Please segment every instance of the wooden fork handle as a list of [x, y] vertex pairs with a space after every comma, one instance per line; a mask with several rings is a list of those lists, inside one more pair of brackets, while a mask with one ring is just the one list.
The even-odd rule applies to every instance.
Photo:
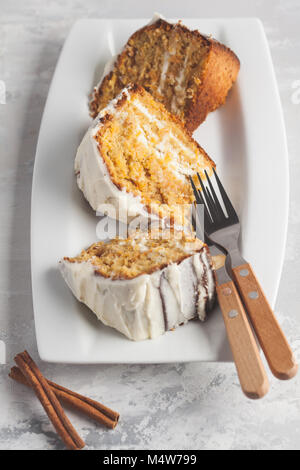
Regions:
[[238, 374], [242, 390], [248, 398], [255, 399], [261, 398], [269, 391], [269, 382], [260, 355], [254, 335], [250, 326], [242, 303], [233, 281], [222, 284], [216, 287], [219, 303], [222, 313], [231, 349]]
[[250, 265], [247, 263], [233, 268], [233, 276], [236, 283], [260, 344], [263, 350], [269, 365], [272, 372], [278, 379], [285, 380], [290, 379], [296, 375], [298, 367], [291, 349], [285, 336], [280, 326], [277, 321], [260, 285]]

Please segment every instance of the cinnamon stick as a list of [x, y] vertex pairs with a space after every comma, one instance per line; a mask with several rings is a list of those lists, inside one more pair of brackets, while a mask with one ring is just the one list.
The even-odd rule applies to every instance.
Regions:
[[[80, 411], [95, 420], [111, 429], [114, 429], [118, 422], [119, 417], [119, 413], [116, 412], [96, 401], [72, 391], [47, 379], [46, 379], [51, 388], [59, 400], [69, 405], [76, 410]], [[9, 376], [13, 379], [25, 385], [30, 386], [30, 385], [19, 368], [14, 366], [11, 369]]]
[[40, 401], [55, 429], [67, 447], [72, 450], [77, 450], [81, 449], [85, 446], [85, 442], [80, 437], [65, 414], [55, 394], [35, 363], [29, 355], [27, 351], [22, 352], [15, 357], [15, 361]]

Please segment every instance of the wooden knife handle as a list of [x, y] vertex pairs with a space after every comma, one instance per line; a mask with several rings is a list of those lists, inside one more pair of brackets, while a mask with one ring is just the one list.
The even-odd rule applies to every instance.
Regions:
[[254, 329], [272, 372], [278, 379], [285, 380], [291, 379], [296, 375], [298, 368], [293, 353], [283, 332], [275, 317], [273, 312], [257, 279], [250, 265], [246, 263], [237, 267], [233, 268], [233, 276], [239, 290], [240, 294], [252, 323]]
[[242, 390], [248, 398], [255, 399], [261, 398], [269, 391], [269, 384], [267, 375], [262, 362], [257, 344], [252, 330], [250, 326], [242, 303], [233, 281], [229, 282], [216, 287], [218, 298], [224, 321], [231, 349], [238, 374]]

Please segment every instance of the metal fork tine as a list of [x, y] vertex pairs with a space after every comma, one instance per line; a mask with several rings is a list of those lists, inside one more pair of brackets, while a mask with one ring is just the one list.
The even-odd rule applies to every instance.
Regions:
[[197, 173], [198, 178], [201, 185], [202, 190], [205, 196], [208, 208], [211, 215], [212, 220], [213, 220], [218, 217], [217, 216], [216, 210], [215, 206], [214, 201], [208, 187], [205, 187], [199, 173]]
[[238, 217], [234, 208], [217, 174], [214, 168], [213, 169], [213, 170], [222, 198], [227, 212], [230, 219], [235, 219], [233, 220], [238, 221]]
[[213, 220], [211, 216], [209, 211], [208, 210], [207, 205], [204, 200], [200, 191], [199, 189], [198, 191], [198, 195], [199, 195], [201, 202], [202, 200], [201, 204], [203, 204], [204, 208], [205, 221], [206, 219], [208, 223], [213, 222]]
[[215, 204], [214, 203], [213, 197], [208, 187], [206, 187], [206, 192], [208, 199], [211, 204]]
[[214, 200], [218, 214], [219, 217], [221, 218], [225, 217], [225, 215], [221, 205], [215, 191], [210, 179], [206, 170], [204, 170], [208, 183], [210, 190], [214, 199]]
[[201, 186], [203, 194], [206, 196], [206, 189], [200, 176], [199, 172], [197, 172], [197, 176]]
[[202, 203], [199, 197], [199, 194], [197, 189], [191, 176], [189, 176], [189, 177], [192, 187], [194, 194], [197, 204], [201, 204]]
[[215, 209], [215, 202], [213, 197], [208, 187], [206, 187], [206, 192], [209, 203], [212, 208]]
[[213, 217], [214, 218], [215, 218], [217, 214], [215, 212], [215, 206], [213, 198], [210, 192], [209, 188], [206, 187], [206, 195], [208, 203], [209, 208], [211, 213]]
[[192, 187], [196, 201], [196, 203], [204, 206], [204, 210], [205, 220], [208, 222], [206, 223], [211, 223], [212, 221], [211, 217], [207, 209], [207, 206], [202, 195], [200, 191], [198, 191], [191, 176], [189, 176], [189, 177]]
[[[204, 184], [204, 178], [203, 180], [198, 172], [197, 175], [201, 188], [197, 189], [195, 183], [190, 176], [190, 179], [195, 196], [196, 202], [204, 206], [204, 230], [205, 236], [211, 238], [212, 241], [218, 244], [217, 238], [223, 229], [226, 229], [232, 226], [236, 226], [237, 234], [240, 226], [238, 217], [229, 199], [229, 198], [218, 177], [215, 170], [213, 169], [220, 193], [220, 196], [216, 191], [216, 187], [212, 183], [206, 171], [204, 169], [208, 184]], [[199, 209], [196, 205], [196, 211], [197, 215], [200, 215]], [[225, 207], [223, 210], [223, 203]], [[225, 208], [227, 213], [225, 214]]]
[[[198, 229], [200, 232], [202, 238], [204, 235], [204, 239], [203, 239], [206, 244], [211, 245], [211, 243], [209, 239], [207, 234], [210, 230], [213, 224], [213, 223], [204, 203], [203, 202], [204, 212], [204, 225], [200, 225], [199, 229], [198, 222], [200, 219], [199, 209], [197, 204], [194, 204], [193, 226], [196, 233], [198, 233]], [[204, 229], [204, 234], [203, 232]]]

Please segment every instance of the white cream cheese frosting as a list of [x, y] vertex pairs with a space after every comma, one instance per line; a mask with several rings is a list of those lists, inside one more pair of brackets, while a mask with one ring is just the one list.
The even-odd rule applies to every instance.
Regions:
[[95, 211], [109, 215], [113, 218], [117, 218], [125, 222], [137, 216], [149, 216], [142, 203], [140, 197], [132, 195], [124, 190], [120, 190], [111, 180], [107, 167], [99, 152], [97, 142], [94, 137], [97, 133], [102, 125], [100, 120], [106, 115], [113, 115], [119, 112], [116, 106], [119, 100], [124, 96], [130, 97], [130, 86], [127, 87], [99, 113], [86, 133], [77, 151], [75, 162], [75, 172], [77, 179], [77, 184], [92, 207]]
[[202, 250], [185, 259], [179, 264], [173, 263], [162, 269], [149, 274], [144, 274], [132, 279], [117, 279], [106, 278], [95, 272], [96, 268], [91, 261], [75, 262], [64, 260], [60, 261], [60, 268], [62, 275], [76, 298], [88, 306], [105, 325], [115, 328], [132, 340], [136, 341], [155, 338], [169, 330], [198, 316], [202, 321], [206, 318], [206, 313], [212, 306], [214, 298], [215, 284], [207, 248], [205, 246]]
[[[151, 212], [148, 211], [139, 195], [135, 195], [117, 187], [111, 179], [108, 169], [99, 149], [95, 136], [103, 125], [102, 119], [107, 115], [114, 116], [121, 122], [128, 116], [122, 107], [117, 106], [119, 101], [125, 98], [131, 101], [131, 105], [144, 115], [151, 122], [155, 122], [159, 129], [163, 128], [166, 124], [155, 117], [149, 111], [139, 100], [131, 96], [132, 85], [128, 85], [99, 113], [86, 133], [78, 148], [75, 160], [75, 171], [78, 186], [93, 209], [100, 214], [104, 214], [127, 224], [138, 216], [143, 224], [143, 220], [160, 222], [162, 227], [168, 226], [169, 220], [167, 216], [162, 220], [156, 215], [154, 203]], [[168, 141], [174, 141], [179, 148], [192, 157], [194, 153], [177, 138], [171, 130], [156, 146], [154, 150], [159, 159], [166, 151], [173, 155], [169, 165], [173, 172], [175, 177], [180, 180], [185, 180], [187, 176], [192, 176], [196, 170], [183, 165], [178, 151], [171, 147]], [[146, 124], [139, 128], [139, 140], [147, 142], [147, 137], [152, 135], [151, 127]], [[186, 231], [190, 230], [189, 218], [190, 214], [186, 212], [186, 226], [174, 224], [176, 228]]]

